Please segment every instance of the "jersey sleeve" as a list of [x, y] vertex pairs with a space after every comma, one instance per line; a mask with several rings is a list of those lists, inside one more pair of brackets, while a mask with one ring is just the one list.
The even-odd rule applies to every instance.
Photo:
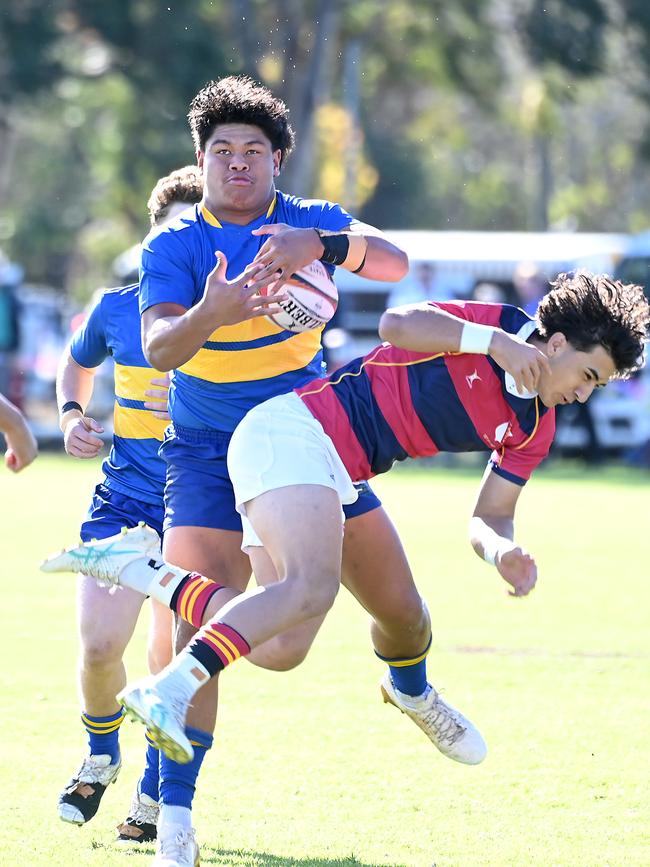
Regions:
[[431, 306], [434, 306], [463, 320], [483, 325], [501, 327], [501, 320], [502, 314], [506, 305], [496, 303], [480, 302], [456, 300], [447, 302], [431, 301], [426, 302]]
[[150, 307], [162, 303], [176, 303], [188, 309], [194, 305], [197, 293], [190, 254], [186, 246], [175, 233], [166, 231], [151, 234], [143, 241], [141, 254], [140, 277], [139, 306], [141, 314]]
[[105, 360], [109, 353], [107, 344], [102, 302], [103, 296], [96, 302], [83, 324], [74, 332], [69, 347], [72, 357], [76, 363], [85, 368], [94, 368], [98, 366]]
[[523, 446], [508, 448], [507, 443], [502, 451], [492, 453], [489, 463], [493, 471], [502, 477], [518, 485], [523, 486], [537, 467], [548, 455], [555, 433], [555, 409], [550, 409], [541, 418], [535, 432]]

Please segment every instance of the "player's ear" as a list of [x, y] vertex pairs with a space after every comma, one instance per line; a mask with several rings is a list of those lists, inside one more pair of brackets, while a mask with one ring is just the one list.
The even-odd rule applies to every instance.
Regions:
[[274, 178], [280, 175], [280, 171], [282, 159], [282, 152], [279, 148], [273, 152], [273, 166], [274, 164], [273, 173]]
[[550, 357], [562, 353], [567, 348], [568, 344], [566, 336], [561, 332], [556, 332], [550, 336], [547, 342], [547, 350], [546, 354]]
[[202, 170], [203, 168], [205, 152], [197, 149], [195, 153], [196, 155], [197, 164], [198, 168]]

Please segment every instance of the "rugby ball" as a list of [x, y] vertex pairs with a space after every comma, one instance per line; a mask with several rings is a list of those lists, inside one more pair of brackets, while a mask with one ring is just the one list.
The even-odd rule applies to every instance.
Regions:
[[[278, 305], [282, 308], [278, 313], [268, 314], [266, 318], [285, 330], [298, 333], [322, 327], [332, 318], [337, 308], [338, 300], [337, 288], [328, 271], [320, 260], [315, 260], [292, 275], [288, 281], [282, 286], [282, 290], [288, 297]], [[271, 284], [262, 294], [272, 290], [274, 284]]]

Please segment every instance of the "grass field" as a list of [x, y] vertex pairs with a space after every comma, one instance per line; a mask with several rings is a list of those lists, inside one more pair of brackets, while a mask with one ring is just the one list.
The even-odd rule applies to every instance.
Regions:
[[[522, 495], [518, 535], [539, 559], [539, 586], [529, 599], [510, 599], [497, 573], [475, 557], [466, 541], [466, 521], [481, 470], [401, 470], [375, 484], [403, 535], [419, 584], [431, 607], [435, 630], [429, 670], [432, 681], [479, 725], [489, 744], [488, 759], [479, 767], [464, 767], [441, 757], [408, 719], [381, 702], [377, 684], [383, 669], [371, 652], [365, 615], [342, 593], [308, 660], [295, 672], [271, 675], [243, 662], [225, 674], [220, 723], [200, 781], [195, 811], [203, 864], [236, 867], [433, 867], [552, 867], [626, 867], [650, 865], [649, 725], [650, 697], [650, 475], [609, 469], [594, 475], [554, 467], [540, 473]], [[152, 848], [134, 853], [113, 846], [113, 828], [124, 818], [143, 755], [142, 729], [127, 724], [122, 730], [124, 768], [93, 822], [81, 830], [61, 823], [56, 815], [57, 796], [84, 754], [75, 687], [74, 578], [43, 576], [36, 567], [43, 554], [73, 541], [99, 468], [48, 455], [18, 478], [1, 471], [2, 660], [0, 863], [6, 867], [146, 865], [152, 860]], [[128, 653], [131, 676], [143, 674], [146, 615]]]

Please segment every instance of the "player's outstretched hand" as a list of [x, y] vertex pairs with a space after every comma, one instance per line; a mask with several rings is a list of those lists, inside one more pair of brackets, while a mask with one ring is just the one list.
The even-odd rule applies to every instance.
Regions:
[[66, 453], [75, 457], [84, 459], [95, 458], [103, 448], [103, 440], [97, 434], [103, 433], [104, 429], [96, 420], [86, 416], [75, 416], [69, 420], [64, 429], [64, 445]]
[[218, 326], [235, 324], [256, 317], [279, 312], [278, 303], [286, 299], [286, 295], [276, 288], [263, 296], [259, 294], [261, 289], [266, 289], [270, 281], [265, 278], [260, 280], [260, 272], [264, 269], [261, 265], [254, 262], [248, 265], [238, 277], [229, 281], [226, 276], [227, 264], [226, 256], [218, 250], [215, 254], [217, 260], [215, 266], [206, 279], [204, 295], [198, 305]]
[[275, 291], [294, 273], [321, 256], [323, 252], [323, 244], [313, 228], [295, 228], [282, 223], [264, 225], [252, 231], [253, 235], [268, 235], [253, 262], [263, 267], [256, 279], [274, 284]]
[[520, 547], [516, 546], [511, 549], [502, 553], [497, 556], [496, 565], [497, 569], [506, 582], [512, 586], [513, 590], [508, 592], [512, 596], [527, 596], [535, 586], [537, 579], [537, 568], [534, 558]]
[[547, 356], [534, 346], [515, 336], [499, 330], [494, 333], [490, 346], [489, 354], [503, 370], [511, 374], [519, 392], [535, 392], [542, 372], [550, 373], [550, 365]]
[[38, 446], [35, 438], [27, 423], [23, 418], [15, 427], [4, 431], [7, 448], [5, 452], [5, 463], [8, 469], [15, 473], [19, 472], [33, 462], [38, 453]]
[[158, 377], [151, 378], [150, 384], [152, 387], [144, 392], [145, 397], [150, 399], [144, 401], [144, 408], [151, 411], [154, 417], [162, 420], [169, 421], [170, 417], [168, 411], [169, 373]]

